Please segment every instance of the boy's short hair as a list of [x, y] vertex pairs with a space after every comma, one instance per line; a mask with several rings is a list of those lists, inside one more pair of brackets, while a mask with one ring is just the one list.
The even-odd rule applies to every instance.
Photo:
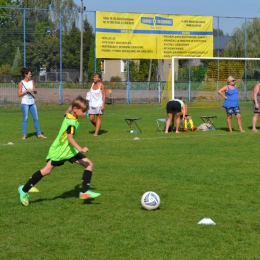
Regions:
[[79, 96], [75, 98], [72, 102], [72, 106], [71, 104], [72, 110], [75, 107], [79, 109], [82, 109], [82, 111], [86, 112], [88, 108], [88, 103], [86, 99], [79, 95]]

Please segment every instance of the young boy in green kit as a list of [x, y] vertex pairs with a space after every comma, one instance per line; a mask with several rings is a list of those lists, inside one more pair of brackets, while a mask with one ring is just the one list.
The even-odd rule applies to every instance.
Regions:
[[76, 163], [82, 165], [85, 169], [83, 174], [82, 183], [82, 190], [79, 194], [79, 199], [91, 199], [99, 197], [101, 194], [89, 190], [90, 183], [92, 175], [93, 164], [83, 153], [90, 151], [87, 147], [81, 147], [75, 140], [78, 134], [79, 124], [78, 118], [84, 117], [88, 108], [88, 103], [83, 97], [79, 96], [72, 102], [70, 112], [66, 114], [61, 127], [58, 135], [52, 144], [49, 150], [48, 154], [46, 158], [47, 162], [46, 166], [39, 170], [33, 174], [25, 185], [19, 186], [18, 190], [20, 197], [21, 203], [25, 206], [29, 205], [29, 199], [28, 191], [45, 176], [51, 173], [54, 167], [63, 165], [67, 160], [71, 163]]

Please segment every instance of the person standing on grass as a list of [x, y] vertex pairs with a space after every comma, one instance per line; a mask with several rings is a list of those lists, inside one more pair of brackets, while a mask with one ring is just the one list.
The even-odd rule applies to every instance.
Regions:
[[21, 69], [21, 74], [23, 79], [18, 85], [18, 89], [17, 94], [19, 95], [17, 96], [21, 98], [21, 108], [23, 117], [22, 126], [22, 135], [23, 135], [22, 139], [26, 139], [27, 135], [27, 130], [28, 112], [30, 111], [34, 121], [34, 126], [36, 130], [37, 137], [40, 138], [46, 138], [41, 132], [38, 120], [38, 116], [37, 109], [35, 102], [35, 98], [34, 96], [37, 92], [36, 88], [35, 83], [31, 78], [32, 74], [30, 70], [26, 68]]
[[[184, 100], [178, 99], [169, 100], [166, 106], [167, 116], [167, 117], [165, 133], [167, 134], [170, 126], [170, 123], [174, 121], [175, 115], [176, 117], [176, 133], [181, 133], [179, 132], [180, 126], [181, 114], [184, 113], [182, 114], [186, 115], [186, 108], [184, 105]], [[184, 117], [181, 119], [184, 120]]]
[[85, 116], [88, 108], [88, 104], [86, 100], [79, 95], [72, 103], [71, 108], [71, 112], [66, 114], [59, 132], [58, 135], [52, 144], [49, 150], [48, 154], [46, 158], [47, 162], [46, 166], [41, 169], [37, 171], [33, 174], [25, 185], [19, 186], [18, 191], [20, 198], [21, 203], [25, 206], [29, 206], [29, 196], [28, 194], [29, 190], [45, 176], [51, 173], [54, 167], [63, 165], [67, 160], [71, 163], [76, 163], [81, 165], [85, 168], [82, 179], [82, 190], [79, 194], [79, 199], [93, 199], [98, 197], [102, 194], [89, 190], [90, 183], [92, 175], [93, 167], [93, 163], [89, 159], [85, 157], [84, 153], [90, 150], [86, 147], [82, 147], [78, 144], [74, 138], [76, 138], [78, 134], [79, 127], [79, 123], [78, 119]]
[[237, 122], [239, 129], [240, 132], [245, 132], [242, 127], [242, 121], [240, 109], [239, 104], [239, 92], [237, 87], [235, 84], [236, 79], [232, 76], [229, 76], [227, 80], [227, 85], [223, 86], [218, 92], [219, 95], [225, 99], [222, 106], [226, 109], [227, 119], [227, 123], [229, 130], [230, 133], [232, 133], [232, 117], [233, 113], [236, 116]]
[[95, 131], [94, 136], [97, 136], [101, 127], [101, 117], [104, 111], [105, 105], [105, 100], [106, 96], [105, 92], [105, 88], [101, 81], [101, 76], [99, 73], [95, 73], [94, 76], [94, 81], [91, 87], [90, 92], [89, 110], [88, 112], [91, 123], [95, 126]]
[[254, 86], [253, 95], [254, 108], [253, 109], [254, 111], [254, 115], [252, 121], [252, 132], [253, 130], [256, 134], [258, 131], [256, 127], [256, 123], [257, 125], [258, 118], [260, 114], [260, 79], [259, 77], [259, 82]]

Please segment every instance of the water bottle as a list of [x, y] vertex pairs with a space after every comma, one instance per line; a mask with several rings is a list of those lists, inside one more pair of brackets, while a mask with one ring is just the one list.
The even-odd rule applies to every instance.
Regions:
[[140, 134], [140, 131], [136, 130], [130, 130], [130, 133], [135, 134]]

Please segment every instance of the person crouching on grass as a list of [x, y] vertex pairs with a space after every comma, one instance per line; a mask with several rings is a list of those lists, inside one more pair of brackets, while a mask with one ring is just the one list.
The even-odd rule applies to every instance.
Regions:
[[189, 122], [192, 133], [193, 132], [198, 128], [196, 127], [195, 127], [191, 116], [189, 115], [188, 114], [188, 107], [184, 100], [185, 99], [183, 97], [179, 99], [182, 100], [184, 102], [185, 112], [186, 110], [186, 114], [185, 117], [183, 113], [183, 108], [181, 112], [182, 113], [181, 116], [181, 120], [183, 120], [183, 115], [184, 117], [184, 129], [183, 130], [184, 132], [188, 132], [188, 122]]
[[[178, 99], [169, 100], [166, 106], [167, 116], [165, 131], [166, 134], [168, 134], [168, 130], [172, 121], [172, 124], [176, 115], [176, 133], [180, 133], [179, 131], [180, 127], [181, 115], [182, 114], [186, 115], [186, 108], [184, 105], [184, 100]], [[184, 117], [183, 116], [182, 121], [184, 121]]]
[[87, 147], [82, 147], [78, 144], [74, 138], [76, 138], [78, 134], [79, 127], [79, 123], [78, 119], [85, 116], [88, 105], [87, 101], [83, 97], [79, 96], [72, 102], [70, 113], [66, 114], [61, 127], [58, 135], [52, 144], [46, 157], [47, 163], [42, 169], [37, 171], [33, 174], [25, 185], [19, 186], [18, 190], [20, 197], [21, 203], [25, 206], [29, 206], [29, 196], [28, 194], [29, 190], [45, 176], [51, 173], [54, 167], [63, 165], [67, 160], [71, 163], [76, 163], [82, 165], [85, 169], [83, 174], [82, 183], [82, 190], [79, 194], [79, 199], [91, 199], [99, 197], [101, 194], [89, 190], [90, 183], [92, 175], [93, 164], [83, 153], [90, 151]]

